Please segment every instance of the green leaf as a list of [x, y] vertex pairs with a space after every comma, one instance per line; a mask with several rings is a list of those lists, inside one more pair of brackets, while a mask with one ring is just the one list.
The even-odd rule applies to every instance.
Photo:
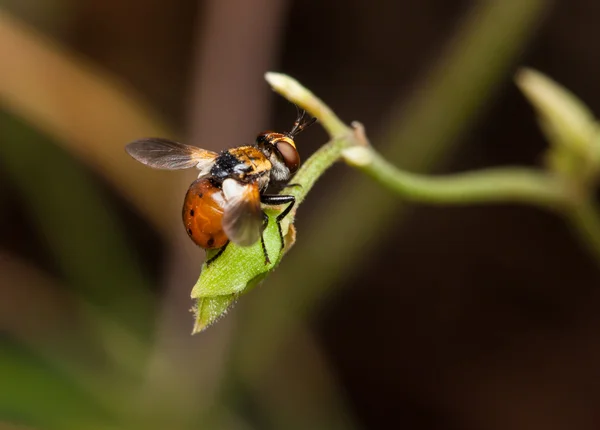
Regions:
[[[282, 253], [281, 243], [276, 218], [280, 211], [270, 209], [265, 211], [269, 217], [269, 222], [263, 234], [265, 245], [270, 262], [266, 262], [260, 241], [249, 247], [242, 247], [230, 243], [222, 254], [208, 266], [204, 264], [199, 278], [191, 293], [191, 298], [196, 299], [195, 314], [195, 322], [193, 334], [200, 332], [215, 322], [224, 314], [240, 295], [259, 283], [277, 266], [286, 250], [290, 248], [293, 243], [293, 235], [287, 235], [294, 230], [290, 228], [289, 216], [280, 223], [286, 244], [286, 248]], [[207, 251], [207, 260], [219, 251]]]

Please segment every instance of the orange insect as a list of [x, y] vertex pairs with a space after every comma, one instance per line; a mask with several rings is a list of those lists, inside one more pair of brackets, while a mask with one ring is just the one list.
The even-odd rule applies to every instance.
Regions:
[[297, 134], [315, 122], [316, 118], [306, 117], [305, 111], [298, 109], [298, 116], [290, 132], [280, 133], [269, 131], [259, 134], [254, 145], [240, 146], [217, 153], [162, 138], [143, 138], [127, 145], [126, 150], [134, 159], [153, 168], [173, 170], [196, 167], [200, 172], [198, 178], [190, 186], [185, 197], [182, 214], [184, 225], [189, 236], [197, 245], [205, 249], [221, 249], [206, 263], [209, 264], [221, 255], [230, 241], [241, 246], [251, 246], [260, 238], [266, 265], [270, 262], [262, 234], [269, 220], [261, 205], [288, 205], [276, 218], [282, 246], [284, 242], [280, 222], [291, 211], [296, 199], [291, 195], [267, 194], [267, 186], [272, 185], [279, 187], [286, 185], [300, 165], [300, 158], [294, 140]]

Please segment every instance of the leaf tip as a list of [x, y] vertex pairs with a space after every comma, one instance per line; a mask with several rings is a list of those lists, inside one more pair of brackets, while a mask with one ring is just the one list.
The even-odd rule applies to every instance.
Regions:
[[226, 295], [198, 298], [196, 304], [191, 310], [194, 314], [195, 320], [192, 332], [192, 335], [200, 333], [226, 315], [228, 311], [234, 304], [238, 297], [238, 294], [230, 294]]

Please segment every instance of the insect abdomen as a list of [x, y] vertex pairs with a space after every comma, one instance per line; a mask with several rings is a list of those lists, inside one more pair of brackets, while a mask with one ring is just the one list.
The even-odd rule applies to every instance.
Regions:
[[197, 245], [205, 249], [214, 249], [221, 248], [227, 243], [228, 239], [222, 227], [222, 219], [224, 210], [225, 200], [221, 189], [215, 186], [210, 179], [197, 179], [189, 188], [184, 201], [182, 214], [184, 225], [189, 236]]

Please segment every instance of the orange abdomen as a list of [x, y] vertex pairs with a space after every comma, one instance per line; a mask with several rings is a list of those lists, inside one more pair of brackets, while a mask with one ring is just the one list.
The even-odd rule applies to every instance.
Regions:
[[214, 249], [221, 248], [227, 243], [228, 239], [222, 227], [222, 220], [224, 209], [225, 200], [221, 189], [213, 185], [209, 179], [198, 179], [192, 183], [186, 195], [182, 213], [184, 225], [188, 234], [193, 241], [199, 246], [206, 249]]

